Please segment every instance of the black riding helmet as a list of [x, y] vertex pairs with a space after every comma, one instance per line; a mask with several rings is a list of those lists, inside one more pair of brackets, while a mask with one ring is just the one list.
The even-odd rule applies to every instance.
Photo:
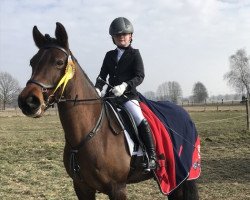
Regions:
[[109, 30], [109, 34], [112, 36], [119, 34], [125, 33], [129, 33], [133, 34], [134, 31], [132, 23], [126, 18], [124, 17], [119, 17], [115, 19], [114, 19], [111, 24]]

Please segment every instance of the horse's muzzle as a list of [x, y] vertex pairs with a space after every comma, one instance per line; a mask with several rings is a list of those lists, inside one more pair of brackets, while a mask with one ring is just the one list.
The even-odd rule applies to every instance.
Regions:
[[18, 103], [19, 107], [26, 116], [33, 117], [41, 117], [42, 113], [44, 112], [43, 105], [40, 100], [39, 97], [33, 94], [25, 95], [24, 91], [19, 95], [18, 99]]

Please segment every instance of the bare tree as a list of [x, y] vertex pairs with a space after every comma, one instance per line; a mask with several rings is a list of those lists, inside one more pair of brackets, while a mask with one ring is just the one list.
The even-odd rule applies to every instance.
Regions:
[[156, 94], [158, 100], [169, 100], [169, 96], [168, 83], [166, 82], [161, 84], [160, 84], [157, 89]]
[[169, 82], [169, 86], [170, 94], [169, 92], [170, 96], [170, 100], [175, 103], [179, 103], [177, 102], [181, 99], [182, 95], [182, 90], [180, 84], [178, 82], [172, 81], [174, 82]]
[[151, 100], [156, 100], [155, 92], [151, 91], [148, 91], [143, 94], [146, 98], [147, 98]]
[[179, 83], [175, 81], [171, 81], [173, 82], [165, 82], [158, 86], [156, 94], [158, 100], [167, 100], [171, 101], [175, 103], [177, 103], [182, 96], [182, 91], [181, 87]]
[[250, 58], [248, 58], [245, 49], [239, 49], [237, 52], [229, 57], [230, 67], [230, 71], [225, 74], [224, 77], [228, 82], [228, 84], [235, 88], [237, 92], [239, 92], [243, 94], [246, 92], [249, 100], [250, 90], [250, 69], [249, 60]]
[[195, 103], [200, 103], [205, 101], [208, 96], [207, 90], [203, 83], [199, 82], [198, 82], [194, 84], [193, 91], [193, 99]]
[[0, 72], [0, 101], [1, 101], [3, 106], [3, 110], [5, 110], [6, 104], [9, 104], [13, 102], [17, 96], [17, 94], [20, 89], [20, 87], [18, 81], [12, 77], [9, 73], [5, 72]]

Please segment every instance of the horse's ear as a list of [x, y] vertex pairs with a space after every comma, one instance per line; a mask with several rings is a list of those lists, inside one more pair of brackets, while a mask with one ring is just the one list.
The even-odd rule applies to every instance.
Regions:
[[69, 48], [68, 41], [68, 36], [66, 31], [64, 27], [61, 23], [57, 22], [56, 25], [55, 35], [57, 40], [59, 41], [60, 45], [61, 45], [65, 48], [67, 49]]
[[34, 26], [33, 29], [33, 38], [35, 43], [38, 48], [40, 48], [45, 44], [46, 40], [43, 34], [40, 34], [42, 33], [38, 30], [37, 26]]

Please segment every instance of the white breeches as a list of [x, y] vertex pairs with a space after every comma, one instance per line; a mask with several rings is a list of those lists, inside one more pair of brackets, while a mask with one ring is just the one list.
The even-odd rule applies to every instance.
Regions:
[[129, 112], [131, 113], [134, 119], [137, 126], [139, 126], [141, 122], [145, 117], [144, 117], [142, 112], [138, 101], [136, 100], [130, 100], [125, 103], [124, 104], [125, 107], [128, 111]]

